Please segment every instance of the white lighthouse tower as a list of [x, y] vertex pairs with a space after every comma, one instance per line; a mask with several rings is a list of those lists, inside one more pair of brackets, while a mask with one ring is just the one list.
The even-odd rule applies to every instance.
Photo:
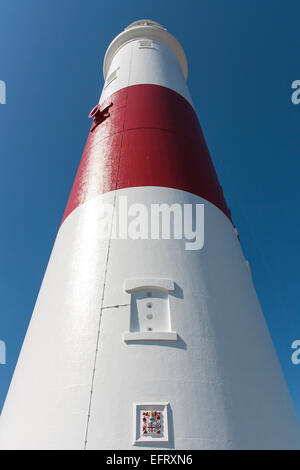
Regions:
[[[91, 113], [93, 122], [63, 220], [59, 230], [0, 420], [0, 447], [6, 449], [299, 449], [300, 432], [298, 419], [292, 404], [232, 221], [197, 119], [186, 83], [187, 61], [182, 47], [165, 28], [153, 21], [141, 20], [132, 24], [112, 41], [104, 58], [104, 86], [99, 103]], [[191, 213], [196, 227], [188, 226]]]

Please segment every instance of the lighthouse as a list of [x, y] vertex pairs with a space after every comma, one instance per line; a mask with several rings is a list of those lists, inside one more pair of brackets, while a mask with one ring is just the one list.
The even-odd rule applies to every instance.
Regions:
[[300, 437], [299, 423], [257, 298], [248, 266], [198, 121], [186, 82], [188, 69], [185, 53], [178, 41], [161, 24], [148, 20], [140, 20], [131, 24], [112, 41], [105, 54], [103, 68], [105, 82], [99, 102], [90, 112], [91, 126], [82, 158], [52, 252], [0, 419], [0, 447], [4, 449], [223, 449], [298, 449]]

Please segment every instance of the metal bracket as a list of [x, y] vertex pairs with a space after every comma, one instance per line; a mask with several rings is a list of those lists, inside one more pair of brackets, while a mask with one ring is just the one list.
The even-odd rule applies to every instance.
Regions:
[[109, 109], [113, 104], [113, 103], [108, 104], [105, 108], [101, 110], [99, 104], [94, 107], [89, 114], [89, 118], [93, 118], [93, 125], [91, 129], [92, 133], [99, 124], [100, 124], [110, 116]]

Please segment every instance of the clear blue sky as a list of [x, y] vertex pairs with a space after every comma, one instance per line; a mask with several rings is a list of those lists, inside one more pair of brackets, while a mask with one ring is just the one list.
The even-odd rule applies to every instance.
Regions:
[[1, 204], [0, 281], [1, 298], [0, 337], [7, 345], [7, 365], [0, 365], [0, 410], [6, 394], [83, 149], [90, 125], [87, 115], [98, 99], [103, 84], [102, 60], [109, 41], [132, 21], [142, 18], [150, 18], [166, 26], [182, 43], [189, 61], [189, 87], [227, 201], [240, 234], [243, 250], [250, 263], [257, 292], [295, 404], [300, 416], [300, 366], [291, 365], [291, 346], [293, 340], [300, 339], [299, 250], [300, 108], [291, 103], [291, 82], [300, 78], [299, 52], [300, 48], [300, 2], [296, 0], [153, 0], [144, 3], [139, 0], [110, 1], [94, 0], [0, 0], [0, 78], [7, 84], [7, 105], [0, 105]]

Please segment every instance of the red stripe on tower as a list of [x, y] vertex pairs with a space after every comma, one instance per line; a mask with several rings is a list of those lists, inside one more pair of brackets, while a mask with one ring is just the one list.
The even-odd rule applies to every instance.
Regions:
[[97, 120], [92, 126], [68, 203], [63, 220], [79, 205], [100, 194], [122, 188], [145, 186], [154, 186], [167, 187], [186, 191], [202, 197], [218, 207], [230, 218], [230, 212], [225, 202], [222, 189], [218, 181], [196, 113], [190, 103], [178, 93], [165, 87], [151, 84], [143, 84], [122, 88], [101, 104], [101, 109], [109, 108], [108, 116], [97, 125]]

